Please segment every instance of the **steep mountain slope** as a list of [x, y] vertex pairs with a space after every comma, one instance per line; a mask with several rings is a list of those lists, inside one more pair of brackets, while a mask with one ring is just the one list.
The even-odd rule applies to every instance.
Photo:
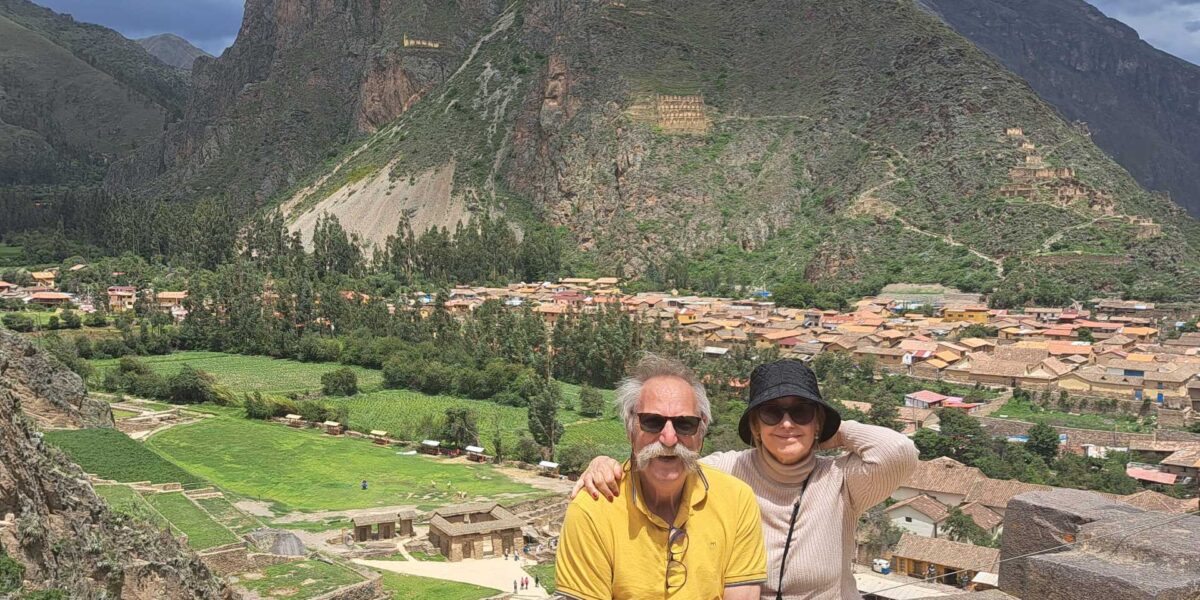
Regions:
[[[248, 0], [238, 40], [216, 60], [199, 59], [193, 67], [194, 93], [182, 122], [172, 125], [158, 143], [111, 170], [107, 181], [109, 189], [159, 197], [227, 196], [242, 211], [290, 186], [301, 173], [330, 158], [351, 135], [367, 132], [396, 117], [443, 80], [460, 61], [468, 44], [498, 14], [500, 0], [464, 0], [452, 3], [439, 0], [356, 0], [334, 3], [323, 0]], [[405, 40], [438, 40], [438, 48], [424, 48]]]
[[[1165, 199], [1151, 196], [1015, 76], [910, 1], [830, 0], [658, 0], [561, 2], [529, 0], [511, 5], [447, 81], [395, 122], [347, 151], [333, 168], [322, 170], [285, 204], [295, 219], [333, 199], [370, 194], [365, 211], [405, 210], [417, 219], [450, 203], [549, 221], [568, 228], [581, 252], [576, 264], [632, 274], [660, 273], [674, 261], [690, 261], [692, 276], [708, 279], [721, 271], [744, 283], [769, 283], [800, 272], [809, 279], [840, 284], [919, 279], [985, 289], [1002, 281], [1014, 299], [1034, 288], [1075, 297], [1091, 293], [1195, 294], [1198, 226]], [[454, 184], [423, 201], [412, 196], [423, 180], [450, 172]]]
[[151, 54], [167, 65], [186, 70], [190, 70], [195, 60], [200, 57], [212, 57], [207, 52], [193, 45], [185, 39], [173, 34], [165, 33], [135, 40]]
[[1071, 120], [1086, 122], [1095, 142], [1118, 161], [1147, 189], [1166, 191], [1193, 215], [1200, 215], [1200, 191], [1195, 184], [1200, 167], [1200, 67], [1156, 49], [1141, 40], [1134, 30], [1107, 16], [1083, 0], [920, 0], [949, 24], [1029, 82], [1038, 93]]
[[[110, 512], [88, 483], [84, 474], [62, 454], [46, 446], [32, 427], [27, 410], [32, 404], [42, 408], [37, 418], [58, 424], [101, 425], [74, 406], [75, 393], [82, 390], [77, 376], [60, 366], [52, 364], [41, 353], [10, 332], [0, 332], [0, 437], [0, 561], [14, 561], [22, 566], [25, 591], [55, 589], [72, 599], [119, 598], [134, 600], [232, 598], [230, 592], [196, 557], [172, 537], [145, 524]], [[26, 387], [20, 382], [41, 382]], [[104, 415], [112, 425], [106, 406]]]
[[159, 135], [166, 123], [181, 111], [187, 84], [180, 72], [157, 61], [133, 42], [104, 27], [75, 23], [69, 16], [59, 15], [24, 0], [0, 0], [0, 129], [0, 185], [81, 182], [101, 178], [108, 162]]

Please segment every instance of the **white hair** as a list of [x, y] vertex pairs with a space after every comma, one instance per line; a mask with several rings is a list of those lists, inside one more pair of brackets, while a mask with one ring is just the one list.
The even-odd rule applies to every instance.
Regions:
[[699, 432], [702, 437], [711, 421], [711, 407], [705, 388], [690, 368], [678, 360], [647, 353], [632, 368], [630, 374], [621, 381], [616, 391], [618, 413], [624, 421], [628, 432], [631, 438], [638, 429], [637, 417], [638, 407], [644, 384], [649, 380], [656, 377], [672, 377], [680, 379], [687, 383], [692, 389], [697, 411], [702, 419]]

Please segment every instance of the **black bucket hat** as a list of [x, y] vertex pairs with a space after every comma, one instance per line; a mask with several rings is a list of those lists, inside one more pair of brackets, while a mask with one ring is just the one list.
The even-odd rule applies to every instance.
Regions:
[[752, 434], [750, 426], [750, 415], [756, 407], [775, 399], [788, 396], [794, 396], [811, 401], [824, 407], [819, 442], [824, 442], [836, 435], [841, 423], [840, 414], [821, 397], [815, 373], [802, 362], [788, 359], [760, 365], [751, 373], [749, 391], [749, 402], [739, 422], [738, 431], [741, 438], [747, 445], [752, 445]]

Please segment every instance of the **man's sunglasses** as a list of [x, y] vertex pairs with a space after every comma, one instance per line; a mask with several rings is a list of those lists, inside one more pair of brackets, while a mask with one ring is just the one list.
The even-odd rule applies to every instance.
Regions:
[[673, 416], [669, 417], [654, 413], [638, 413], [639, 426], [642, 431], [648, 433], [660, 433], [669, 420], [672, 424], [676, 434], [685, 436], [692, 435], [698, 432], [701, 422], [701, 418], [697, 416]]
[[778, 404], [771, 403], [763, 405], [757, 409], [757, 417], [764, 424], [770, 426], [778, 425], [786, 414], [793, 424], [802, 426], [811, 423], [814, 419], [818, 409], [815, 404], [807, 402], [792, 404], [785, 407]]

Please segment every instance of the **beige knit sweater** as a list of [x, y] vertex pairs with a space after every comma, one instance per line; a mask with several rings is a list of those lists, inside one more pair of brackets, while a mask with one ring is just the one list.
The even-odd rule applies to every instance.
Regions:
[[798, 465], [782, 465], [764, 451], [754, 449], [716, 453], [703, 458], [701, 462], [740, 478], [754, 490], [761, 510], [768, 561], [768, 579], [762, 588], [761, 599], [774, 600], [780, 581], [780, 563], [794, 504], [805, 478], [811, 478], [800, 505], [782, 584], [783, 598], [790, 600], [860, 600], [852, 570], [852, 563], [856, 547], [854, 536], [858, 518], [864, 512], [890, 496], [918, 464], [917, 450], [910, 439], [890, 429], [845, 420], [833, 440], [848, 452], [838, 457], [811, 456]]

